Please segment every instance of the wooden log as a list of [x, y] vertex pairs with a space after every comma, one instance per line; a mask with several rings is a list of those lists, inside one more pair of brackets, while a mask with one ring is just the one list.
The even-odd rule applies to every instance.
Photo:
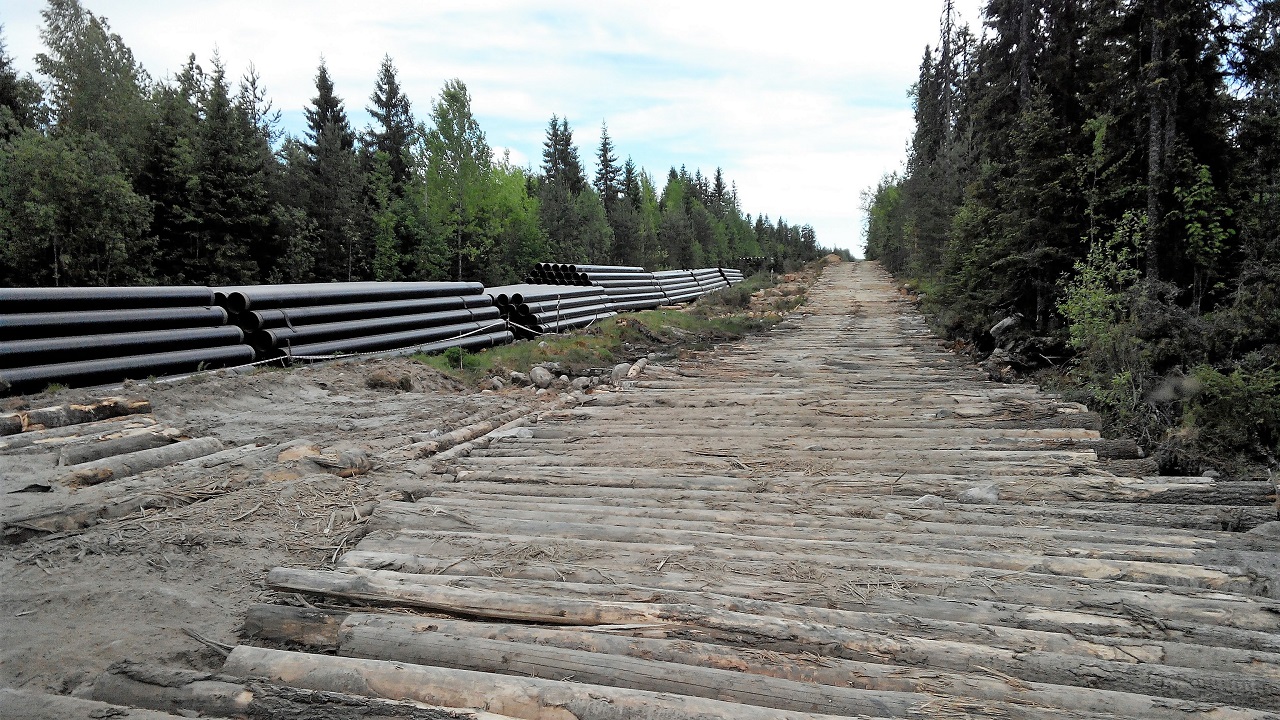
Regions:
[[426, 457], [482, 436], [517, 418], [530, 413], [532, 409], [526, 406], [521, 406], [493, 416], [488, 419], [461, 427], [432, 440], [411, 444], [405, 450], [413, 457]]
[[489, 592], [515, 592], [553, 598], [563, 597], [639, 603], [676, 603], [756, 615], [825, 624], [893, 635], [905, 633], [922, 638], [971, 643], [1016, 650], [1034, 650], [1091, 657], [1120, 662], [1157, 662], [1172, 666], [1212, 670], [1225, 667], [1280, 680], [1280, 653], [1263, 651], [1257, 647], [1244, 650], [1178, 642], [1152, 634], [1140, 640], [1063, 632], [1034, 622], [1018, 628], [1006, 622], [984, 624], [971, 619], [960, 620], [924, 618], [920, 615], [817, 607], [709, 592], [660, 590], [642, 586], [589, 584], [516, 580], [510, 578], [421, 576], [387, 573], [378, 576], [389, 581], [429, 585], [438, 584]]
[[[825, 580], [786, 580], [725, 572], [713, 582], [704, 575], [665, 568], [660, 574], [647, 570], [633, 571], [611, 567], [597, 569], [576, 564], [534, 560], [516, 563], [501, 559], [487, 561], [481, 558], [427, 556], [358, 550], [346, 552], [339, 560], [339, 566], [434, 576], [441, 582], [481, 589], [495, 589], [512, 580], [539, 581], [564, 593], [561, 583], [599, 586], [594, 596], [618, 599], [651, 599], [673, 590], [705, 595], [709, 593], [798, 605], [895, 614], [908, 607], [912, 617], [969, 622], [1088, 636], [1167, 640], [1195, 645], [1208, 645], [1280, 654], [1280, 618], [1261, 604], [1221, 603], [1209, 609], [1182, 606], [1178, 598], [1166, 598], [1151, 610], [1133, 602], [1133, 598], [1148, 599], [1151, 595], [1128, 594], [1129, 602], [1115, 600], [1115, 593], [1088, 594], [1032, 599], [1055, 603], [1053, 608], [1021, 602], [1017, 595], [999, 590], [999, 600], [940, 596], [912, 591], [894, 579], [869, 577], [860, 582], [829, 583]], [[1253, 624], [1256, 629], [1242, 629], [1225, 623]], [[1230, 617], [1232, 609], [1241, 615]]]
[[338, 645], [338, 632], [342, 623], [350, 613], [345, 611], [275, 605], [255, 605], [248, 611], [241, 635], [247, 639], [262, 639], [280, 642], [291, 642], [322, 650], [336, 649]]
[[[836, 539], [848, 536], [864, 536], [880, 542], [947, 543], [958, 537], [957, 547], [964, 547], [980, 538], [997, 538], [1030, 543], [1052, 543], [1056, 546], [1077, 542], [1118, 545], [1139, 545], [1194, 549], [1233, 549], [1270, 551], [1275, 543], [1248, 534], [1166, 528], [1159, 531], [1117, 523], [1093, 524], [1084, 527], [1040, 526], [953, 522], [946, 512], [936, 513], [924, 508], [923, 518], [909, 503], [890, 504], [867, 502], [861, 517], [843, 508], [804, 508], [794, 504], [756, 501], [747, 508], [746, 503], [718, 503], [718, 509], [672, 504], [642, 506], [588, 498], [553, 498], [436, 492], [428, 486], [416, 503], [424, 513], [437, 509], [455, 513], [463, 519], [501, 517], [549, 521], [561, 518], [626, 527], [651, 527], [736, 533], [749, 526], [753, 534], [783, 538]], [[891, 513], [901, 518], [883, 517]]]
[[1073, 601], [1083, 604], [1119, 603], [1153, 613], [1155, 617], [1195, 619], [1225, 625], [1246, 624], [1247, 629], [1272, 630], [1276, 625], [1274, 600], [1201, 588], [1168, 586], [1102, 577], [1057, 575], [932, 562], [911, 562], [883, 556], [864, 558], [834, 555], [808, 555], [802, 560], [767, 552], [637, 543], [604, 543], [567, 539], [551, 541], [527, 537], [449, 539], [446, 533], [421, 534], [408, 531], [393, 537], [369, 536], [356, 549], [453, 557], [490, 558], [519, 562], [531, 557], [558, 558], [566, 564], [588, 560], [592, 566], [654, 572], [668, 567], [711, 573], [790, 579], [799, 577], [837, 588], [884, 580], [909, 591], [963, 598], [996, 599], [1034, 604], [1051, 609]]
[[626, 379], [635, 380], [644, 372], [649, 362], [647, 358], [641, 358], [636, 361], [626, 373]]
[[454, 635], [423, 625], [408, 629], [380, 622], [375, 618], [365, 618], [359, 623], [344, 622], [339, 634], [339, 653], [343, 656], [396, 661], [482, 672], [552, 679], [572, 678], [573, 682], [713, 699], [753, 706], [800, 712], [893, 717], [909, 717], [932, 698], [923, 694], [860, 690], [802, 683], [763, 676], [753, 677], [732, 671], [574, 649], [533, 645], [483, 637]]
[[525, 497], [547, 502], [586, 501], [603, 504], [751, 510], [765, 503], [777, 504], [796, 512], [875, 517], [891, 511], [910, 519], [998, 526], [1021, 526], [1030, 523], [1055, 527], [1122, 525], [1163, 528], [1246, 531], [1263, 523], [1280, 519], [1276, 509], [1264, 506], [1194, 506], [1070, 501], [1051, 504], [1002, 504], [998, 506], [971, 506], [947, 502], [940, 511], [911, 505], [918, 498], [907, 496], [823, 497], [810, 492], [776, 493], [760, 487], [758, 491], [662, 490], [621, 487], [540, 485], [498, 482], [466, 481], [434, 484], [430, 495]]
[[1190, 700], [1199, 700], [1269, 710], [1280, 709], [1280, 680], [1231, 672], [1118, 662], [1034, 650], [1023, 652], [966, 643], [884, 635], [820, 623], [762, 616], [677, 603], [633, 603], [542, 597], [513, 593], [474, 591], [453, 587], [391, 582], [375, 573], [349, 574], [276, 568], [269, 574], [268, 583], [275, 588], [360, 600], [419, 607], [458, 615], [560, 625], [617, 625], [671, 622], [698, 627], [704, 631], [756, 638], [765, 648], [822, 653], [859, 661], [934, 666], [942, 669], [964, 671], [978, 664], [1022, 679], [1066, 685], [1083, 684], [1089, 687]]
[[[93, 699], [119, 705], [132, 706], [126, 714], [133, 718], [133, 706], [176, 713], [180, 716], [255, 718], [271, 718], [275, 720], [362, 720], [366, 718], [403, 718], [409, 720], [510, 720], [503, 716], [457, 708], [447, 708], [391, 699], [364, 697], [346, 693], [304, 689], [246, 680], [226, 674], [219, 674], [123, 662], [114, 665], [96, 679], [89, 692]], [[146, 711], [139, 711], [145, 719]]]
[[108, 397], [89, 404], [69, 404], [23, 411], [0, 415], [0, 435], [10, 435], [22, 432], [86, 423], [125, 415], [151, 413], [151, 405], [147, 400], [118, 397]]
[[765, 505], [756, 512], [703, 510], [671, 508], [636, 508], [598, 505], [525, 502], [446, 496], [413, 503], [383, 502], [375, 519], [381, 528], [412, 527], [420, 529], [517, 529], [505, 521], [584, 524], [606, 528], [613, 532], [656, 530], [711, 533], [754, 538], [866, 542], [973, 550], [1007, 548], [1018, 550], [1092, 557], [1113, 553], [1137, 553], [1136, 559], [1203, 562], [1201, 551], [1241, 550], [1270, 552], [1275, 544], [1239, 533], [1142, 532], [1136, 528], [1113, 526], [1098, 531], [1027, 527], [980, 526], [890, 518], [827, 517], [796, 514]]
[[[939, 693], [943, 687], [947, 696], [993, 701], [1014, 700], [988, 707], [995, 716], [1014, 718], [1043, 718], [1047, 708], [1059, 708], [1083, 714], [1112, 714], [1129, 718], [1165, 718], [1185, 720], [1189, 707], [1148, 696], [1040, 683], [1013, 686], [1000, 677], [984, 673], [941, 673], [935, 670], [917, 670], [832, 658], [822, 658], [697, 642], [684, 638], [673, 640], [668, 635], [680, 636], [680, 629], [667, 626], [633, 626], [584, 631], [523, 625], [507, 625], [396, 614], [350, 613], [340, 627], [345, 637], [369, 626], [398, 630], [397, 642], [412, 644], [419, 633], [434, 632], [635, 657], [841, 687], [907, 693]], [[255, 605], [248, 614], [277, 618], [289, 612], [299, 617], [295, 620], [269, 623], [280, 629], [299, 629], [308, 622], [305, 609]], [[1222, 707], [1214, 709], [1200, 708], [1206, 717], [1233, 718], [1269, 718], [1268, 712]], [[411, 660], [398, 654], [395, 643], [370, 647], [378, 659]], [[305, 631], [295, 635], [282, 634], [271, 638], [281, 642], [301, 642], [318, 637]], [[336, 627], [331, 636], [322, 637], [321, 647], [336, 646], [339, 638]]]
[[835, 716], [770, 710], [713, 700], [551, 680], [527, 678], [391, 662], [288, 652], [240, 645], [233, 650], [222, 669], [224, 673], [249, 677], [264, 677], [273, 682], [303, 688], [380, 697], [407, 699], [449, 707], [483, 707], [489, 711], [531, 720], [714, 720], [835, 720]]
[[204, 437], [105, 459], [75, 467], [70, 473], [58, 478], [58, 482], [71, 487], [81, 487], [110, 481], [208, 455], [223, 450], [223, 441], [213, 437]]
[[63, 466], [80, 464], [97, 460], [166, 446], [178, 442], [180, 433], [176, 430], [169, 429], [161, 432], [146, 432], [124, 435], [120, 437], [85, 443], [81, 443], [64, 446], [59, 453], [58, 464]]
[[[245, 470], [275, 456], [279, 446], [247, 445], [218, 452], [168, 466], [162, 476], [119, 480], [105, 487], [100, 485], [79, 489], [79, 494], [94, 496], [70, 506], [59, 505], [55, 509], [36, 512], [3, 521], [3, 533], [0, 543], [8, 544], [19, 543], [41, 534], [76, 531], [102, 522], [124, 517], [149, 509], [169, 509], [237, 491], [261, 482], [260, 476], [246, 474]], [[233, 463], [240, 472], [222, 481], [213, 489], [208, 487], [207, 468]]]
[[55, 448], [67, 443], [80, 442], [103, 436], [145, 429], [156, 424], [154, 417], [147, 414], [125, 416], [87, 423], [5, 436], [0, 442], [0, 453], [12, 454], [25, 449], [29, 452], [46, 452], [48, 448]]
[[116, 717], [132, 720], [179, 720], [184, 716], [133, 707], [127, 707], [86, 699], [11, 688], [0, 688], [0, 715], [9, 720], [99, 720]]
[[[973, 569], [1006, 570], [1026, 574], [1029, 580], [1044, 577], [1105, 579], [1151, 586], [1189, 587], [1266, 597], [1269, 577], [1261, 574], [1265, 566], [1252, 573], [1234, 565], [1206, 566], [1184, 562], [1157, 562], [1081, 557], [1063, 557], [1004, 551], [955, 550], [935, 547], [895, 546], [891, 559], [884, 559], [883, 549], [875, 543], [780, 540], [677, 531], [649, 530], [643, 532], [649, 542], [638, 542], [641, 532], [627, 527], [611, 533], [607, 527], [511, 520], [509, 533], [462, 529], [445, 531], [406, 529], [399, 532], [405, 538], [419, 537], [476, 548], [502, 548], [514, 543], [545, 543], [549, 537], [564, 545], [609, 554], [643, 552], [656, 556], [698, 553], [705, 557], [722, 561], [742, 560], [781, 561], [791, 553], [802, 554], [808, 564], [834, 568], [851, 568], [859, 565], [892, 568], [905, 573], [929, 572], [931, 568], [948, 565]], [[1246, 561], [1252, 558], [1247, 552], [1233, 552]]]

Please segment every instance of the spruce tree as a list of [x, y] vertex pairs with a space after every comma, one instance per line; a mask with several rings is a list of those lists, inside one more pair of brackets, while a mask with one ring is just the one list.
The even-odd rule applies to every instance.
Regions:
[[598, 167], [594, 185], [604, 204], [607, 212], [612, 209], [621, 193], [620, 172], [611, 139], [608, 134], [607, 125], [602, 122], [600, 144], [596, 155]]
[[306, 203], [307, 214], [317, 222], [320, 248], [314, 272], [320, 279], [348, 281], [370, 276], [371, 249], [367, 245], [364, 220], [359, 201], [363, 184], [354, 147], [355, 136], [350, 126], [341, 98], [336, 95], [333, 82], [322, 58], [316, 77], [317, 94], [305, 113], [307, 125], [305, 146], [309, 157]]
[[402, 91], [392, 59], [384, 55], [375, 84], [375, 88], [370, 98], [371, 105], [366, 108], [376, 124], [367, 131], [368, 138], [365, 144], [371, 155], [381, 151], [386, 155], [393, 187], [399, 192], [406, 182], [409, 174], [409, 151], [415, 132], [415, 124], [409, 99]]

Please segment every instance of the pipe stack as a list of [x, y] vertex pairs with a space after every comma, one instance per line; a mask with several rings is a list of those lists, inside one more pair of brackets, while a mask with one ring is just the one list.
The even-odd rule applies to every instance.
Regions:
[[502, 315], [510, 323], [512, 331], [518, 339], [529, 339], [539, 334], [558, 332], [584, 326], [615, 315], [607, 296], [600, 287], [566, 286], [542, 284], [524, 284], [489, 288], [487, 292]]
[[480, 283], [426, 282], [354, 282], [226, 287], [216, 288], [217, 301], [231, 313], [232, 321], [246, 332], [248, 341], [259, 358], [328, 356], [333, 354], [383, 351], [436, 352], [453, 347], [473, 349], [509, 342], [513, 337], [494, 302]]
[[253, 350], [242, 344], [243, 334], [238, 327], [227, 326], [228, 312], [214, 303], [214, 291], [207, 287], [99, 287], [91, 288], [0, 288], [0, 386], [11, 392], [39, 391], [51, 383], [86, 385], [193, 371], [201, 368], [220, 367], [252, 361]]
[[712, 267], [692, 270], [690, 271], [696, 279], [703, 294], [715, 291], [729, 286], [728, 281], [722, 276], [719, 268]]
[[539, 263], [527, 278], [530, 283], [556, 285], [599, 286], [608, 297], [613, 311], [617, 312], [656, 308], [664, 302], [664, 296], [654, 276], [643, 268], [634, 266], [578, 265], [551, 263]]
[[673, 270], [652, 273], [654, 278], [664, 296], [664, 304], [672, 305], [696, 300], [702, 292], [701, 287], [691, 271], [687, 270]]
[[718, 268], [725, 281], [730, 285], [738, 284], [744, 281], [744, 273], [740, 270], [733, 268], [726, 268], [722, 267]]

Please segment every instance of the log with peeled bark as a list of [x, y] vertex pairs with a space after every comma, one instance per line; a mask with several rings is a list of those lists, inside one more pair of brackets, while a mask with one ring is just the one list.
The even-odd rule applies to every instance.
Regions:
[[145, 432], [157, 424], [155, 418], [149, 414], [124, 416], [81, 424], [5, 436], [0, 441], [0, 453], [9, 454], [21, 454], [50, 452], [65, 445], [92, 441], [106, 437], [114, 437]]
[[[421, 514], [447, 512], [458, 514], [460, 526], [475, 525], [475, 518], [508, 518], [551, 521], [561, 517], [579, 522], [602, 522], [616, 526], [701, 530], [735, 533], [748, 526], [752, 533], [772, 537], [803, 537], [811, 539], [835, 539], [863, 534], [880, 542], [919, 544], [957, 542], [959, 548], [980, 538], [1007, 538], [1020, 543], [1051, 543], [1055, 546], [1079, 542], [1114, 545], [1137, 545], [1193, 549], [1274, 550], [1274, 543], [1245, 533], [1204, 532], [1166, 527], [1161, 531], [1112, 523], [1092, 523], [1084, 528], [955, 522], [944, 513], [926, 510], [920, 518], [908, 502], [893, 506], [868, 503], [862, 516], [835, 508], [815, 508], [809, 511], [783, 503], [717, 504], [717, 509], [669, 504], [644, 506], [586, 499], [531, 498], [527, 496], [472, 495], [434, 492], [434, 488], [424, 487], [415, 503]], [[386, 512], [402, 509], [402, 502], [383, 506]], [[893, 511], [899, 518], [883, 517]]]
[[462, 443], [467, 442], [491, 432], [503, 425], [531, 412], [531, 407], [521, 406], [489, 418], [483, 421], [473, 423], [444, 434], [435, 439], [412, 444], [405, 449], [412, 457], [426, 457], [443, 451]]
[[[1084, 578], [1105, 579], [1151, 586], [1186, 587], [1264, 596], [1268, 577], [1262, 571], [1231, 565], [1215, 567], [1169, 562], [1153, 562], [1049, 556], [1026, 552], [975, 551], [895, 546], [892, 560], [881, 560], [884, 551], [873, 543], [835, 543], [792, 541], [737, 543], [731, 538], [712, 537], [673, 543], [591, 539], [532, 533], [507, 535], [464, 531], [424, 531], [405, 529], [387, 543], [390, 550], [399, 542], [430, 544], [454, 548], [455, 554], [480, 553], [491, 554], [507, 552], [513, 543], [534, 546], [550, 542], [586, 554], [594, 553], [603, 557], [676, 557], [697, 555], [718, 563], [749, 560], [780, 563], [789, 552], [802, 553], [806, 564], [833, 570], [884, 567], [906, 575], [925, 574], [971, 575], [976, 570], [1003, 570], [1025, 573], [1029, 579], [1050, 578]], [[647, 531], [657, 541], [660, 531]]]
[[[1101, 533], [1086, 537], [1027, 528], [1018, 533], [963, 533], [961, 525], [941, 533], [930, 527], [927, 532], [913, 532], [903, 523], [880, 522], [874, 530], [832, 529], [825, 525], [787, 531], [770, 527], [763, 512], [758, 522], [721, 523], [710, 519], [683, 522], [642, 519], [630, 522], [603, 509], [580, 508], [557, 516], [555, 508], [522, 512], [504, 508], [491, 510], [459, 503], [442, 508], [431, 503], [384, 502], [370, 522], [374, 528], [481, 532], [575, 538], [628, 543], [640, 538], [674, 544], [745, 546], [762, 551], [779, 549], [819, 551], [828, 548], [857, 552], [870, 544], [879, 547], [887, 544], [932, 550], [993, 551], [1022, 554], [1032, 553], [1089, 560], [1106, 560], [1218, 566], [1257, 564], [1274, 557], [1274, 547], [1258, 538], [1238, 543], [1244, 547], [1232, 547], [1229, 538], [1220, 544], [1213, 539], [1180, 538], [1170, 533], [1166, 543], [1158, 536], [1144, 538], [1132, 533], [1117, 536]], [[910, 548], [900, 557], [912, 559]]]
[[[502, 560], [489, 564], [470, 558], [440, 558], [356, 550], [342, 555], [339, 566], [426, 575], [438, 582], [479, 589], [525, 588], [536, 594], [564, 592], [608, 599], [652, 599], [673, 591], [689, 593], [692, 598], [736, 597], [815, 607], [896, 614], [909, 607], [913, 617], [977, 623], [1085, 636], [1094, 635], [1113, 638], [1158, 639], [1280, 654], [1280, 615], [1270, 610], [1273, 606], [1236, 600], [1206, 604], [1194, 598], [1174, 597], [1151, 603], [1152, 594], [1082, 593], [1081, 597], [1063, 597], [1056, 610], [1024, 603], [1017, 597], [993, 600], [942, 596], [910, 592], [895, 581], [869, 580], [862, 585], [851, 584], [837, 588], [814, 582], [763, 579], [755, 575], [734, 576], [709, 583], [704, 575], [675, 571], [659, 573], [613, 569], [604, 570], [534, 561], [514, 566]], [[1159, 620], [1158, 627], [1152, 627], [1152, 617]], [[1135, 600], [1147, 600], [1148, 608]]]
[[943, 669], [965, 671], [978, 664], [1023, 680], [1069, 685], [1082, 682], [1097, 688], [1274, 710], [1280, 709], [1280, 680], [1230, 672], [1115, 661], [1035, 650], [1024, 652], [969, 643], [867, 632], [823, 623], [765, 616], [678, 603], [639, 603], [544, 597], [514, 593], [482, 591], [393, 580], [383, 573], [309, 571], [277, 568], [269, 574], [268, 583], [278, 589], [321, 594], [353, 600], [403, 605], [459, 615], [561, 625], [608, 625], [650, 623], [679, 623], [712, 633], [754, 637], [760, 647], [801, 652], [815, 652], [855, 660], [913, 665], [924, 664]]
[[80, 464], [97, 460], [170, 445], [180, 440], [180, 432], [174, 429], [168, 428], [164, 430], [129, 434], [119, 437], [92, 442], [72, 444], [62, 448], [59, 454], [58, 464], [63, 466]]
[[482, 707], [489, 711], [530, 720], [835, 720], [838, 716], [767, 709], [708, 699], [535, 678], [527, 678], [393, 662], [299, 653], [239, 645], [232, 651], [223, 668], [225, 674], [247, 677], [266, 677], [269, 682], [303, 688], [410, 700], [449, 707]]
[[933, 698], [923, 694], [871, 691], [809, 684], [761, 676], [755, 677], [731, 671], [626, 656], [468, 636], [452, 635], [424, 624], [408, 630], [370, 620], [356, 625], [345, 623], [340, 632], [339, 654], [344, 656], [388, 660], [482, 672], [552, 679], [572, 678], [573, 682], [706, 698], [780, 710], [841, 715], [871, 715], [889, 717], [908, 717]]
[[[350, 613], [279, 606], [260, 605], [249, 609], [247, 624], [257, 629], [254, 637], [277, 642], [301, 644], [319, 648], [338, 647], [340, 635], [346, 641], [340, 654], [387, 660], [413, 661], [414, 651], [401, 652], [401, 648], [412, 648], [423, 634], [431, 632], [634, 657], [785, 679], [798, 682], [898, 693], [936, 693], [943, 686], [948, 696], [981, 700], [998, 717], [1037, 719], [1056, 717], [1048, 709], [1063, 709], [1062, 717], [1080, 717], [1087, 714], [1168, 720], [1187, 720], [1186, 707], [1168, 700], [1135, 694], [1031, 682], [1015, 688], [1002, 678], [981, 671], [962, 673], [916, 670], [879, 664], [748, 649], [666, 637], [664, 626], [627, 626], [603, 630], [551, 628], [429, 618], [393, 613]], [[1263, 711], [1221, 706], [1201, 716], [1221, 720], [1261, 720], [1272, 715]], [[367, 646], [360, 639], [369, 628], [377, 628], [387, 641]]]
[[443, 558], [484, 560], [488, 557], [508, 565], [522, 563], [531, 556], [546, 565], [581, 565], [583, 560], [605, 571], [660, 572], [669, 567], [703, 573], [705, 586], [715, 588], [717, 577], [745, 576], [805, 580], [837, 589], [885, 582], [902, 591], [962, 598], [997, 599], [1054, 608], [1120, 604], [1164, 618], [1184, 619], [1273, 632], [1277, 625], [1275, 600], [1217, 590], [1160, 585], [1106, 577], [1061, 576], [1039, 572], [1020, 572], [966, 565], [833, 556], [810, 556], [800, 560], [755, 551], [725, 552], [691, 546], [628, 544], [603, 544], [561, 539], [551, 542], [537, 538], [512, 538], [510, 542], [469, 539], [455, 544], [439, 533], [416, 536], [410, 533], [387, 537], [373, 534], [356, 549]]
[[127, 415], [147, 413], [151, 412], [151, 405], [147, 400], [118, 397], [108, 397], [89, 404], [68, 404], [44, 408], [35, 409], [0, 415], [0, 435], [10, 435], [19, 433], [91, 422]]
[[205, 437], [171, 444], [161, 447], [121, 455], [72, 467], [71, 471], [57, 480], [62, 484], [73, 487], [93, 485], [135, 475], [140, 473], [212, 454], [224, 450], [222, 441], [214, 437]]
[[1074, 501], [1200, 505], [1273, 506], [1276, 501], [1276, 486], [1269, 481], [1240, 481], [1206, 482], [1193, 478], [1122, 478], [1098, 476], [1074, 476], [1064, 464], [1061, 474], [1048, 476], [1022, 468], [1009, 468], [1007, 474], [995, 476], [985, 470], [981, 475], [936, 474], [937, 465], [908, 468], [896, 475], [886, 472], [837, 475], [817, 481], [798, 472], [780, 472], [757, 478], [744, 470], [740, 476], [700, 474], [688, 471], [674, 474], [670, 469], [610, 468], [583, 463], [578, 465], [546, 465], [516, 470], [510, 459], [495, 459], [491, 469], [470, 469], [475, 463], [459, 466], [456, 481], [537, 485], [540, 490], [548, 485], [618, 488], [642, 488], [646, 490], [797, 493], [815, 495], [815, 500], [853, 496], [921, 496], [932, 493], [954, 501], [961, 492], [978, 485], [994, 485], [1002, 504]]
[[[247, 675], [237, 676], [123, 662], [114, 665], [96, 679], [87, 692], [93, 700], [119, 706], [132, 706], [121, 716], [149, 718], [148, 711], [174, 712], [183, 717], [269, 718], [273, 720], [362, 720], [366, 718], [399, 718], [405, 720], [510, 720], [503, 716], [461, 708], [440, 707], [390, 698], [364, 697], [336, 690], [306, 689], [247, 680]], [[116, 716], [112, 714], [89, 715], [100, 718]]]
[[1006, 503], [995, 506], [964, 505], [944, 500], [940, 510], [917, 504], [918, 497], [891, 496], [841, 497], [818, 496], [811, 492], [784, 493], [701, 490], [659, 490], [622, 487], [585, 487], [481, 482], [437, 482], [426, 492], [415, 493], [415, 497], [455, 496], [460, 498], [485, 497], [533, 500], [540, 502], [584, 502], [631, 507], [678, 507], [752, 512], [764, 505], [785, 513], [874, 517], [892, 511], [908, 519], [1009, 527], [1031, 524], [1059, 527], [1118, 525], [1172, 529], [1221, 530], [1235, 532], [1246, 531], [1262, 523], [1280, 519], [1277, 508], [1266, 506], [1199, 506], [1069, 501], [1052, 504], [1026, 504]]

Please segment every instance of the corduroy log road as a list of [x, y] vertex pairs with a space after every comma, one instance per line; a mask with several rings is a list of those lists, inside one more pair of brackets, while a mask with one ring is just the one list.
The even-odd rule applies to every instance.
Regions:
[[[15, 717], [40, 717], [41, 702], [71, 718], [112, 711], [106, 704], [150, 708], [149, 718], [196, 710], [208, 716], [254, 717], [306, 708], [311, 717], [516, 718], [598, 720], [621, 718], [1142, 718], [1238, 720], [1280, 717], [1280, 537], [1274, 483], [1157, 476], [1128, 442], [1101, 439], [1097, 415], [1029, 384], [1000, 384], [945, 350], [878, 264], [831, 264], [808, 290], [808, 302], [773, 330], [709, 352], [636, 363], [596, 389], [527, 404], [488, 394], [484, 411], [456, 421], [454, 431], [416, 439], [355, 418], [346, 438], [365, 452], [324, 454], [297, 443], [276, 445], [244, 474], [263, 506], [244, 515], [294, 512], [255, 482], [307, 460], [358, 495], [330, 531], [324, 556], [276, 553], [238, 574], [240, 627], [199, 632], [189, 661], [132, 658], [80, 679], [73, 699], [40, 687], [0, 693]], [[22, 550], [44, 537], [5, 551], [5, 583], [42, 572], [22, 566]], [[194, 605], [159, 623], [169, 628], [194, 624]], [[0, 666], [11, 681], [20, 659], [8, 654]]]

